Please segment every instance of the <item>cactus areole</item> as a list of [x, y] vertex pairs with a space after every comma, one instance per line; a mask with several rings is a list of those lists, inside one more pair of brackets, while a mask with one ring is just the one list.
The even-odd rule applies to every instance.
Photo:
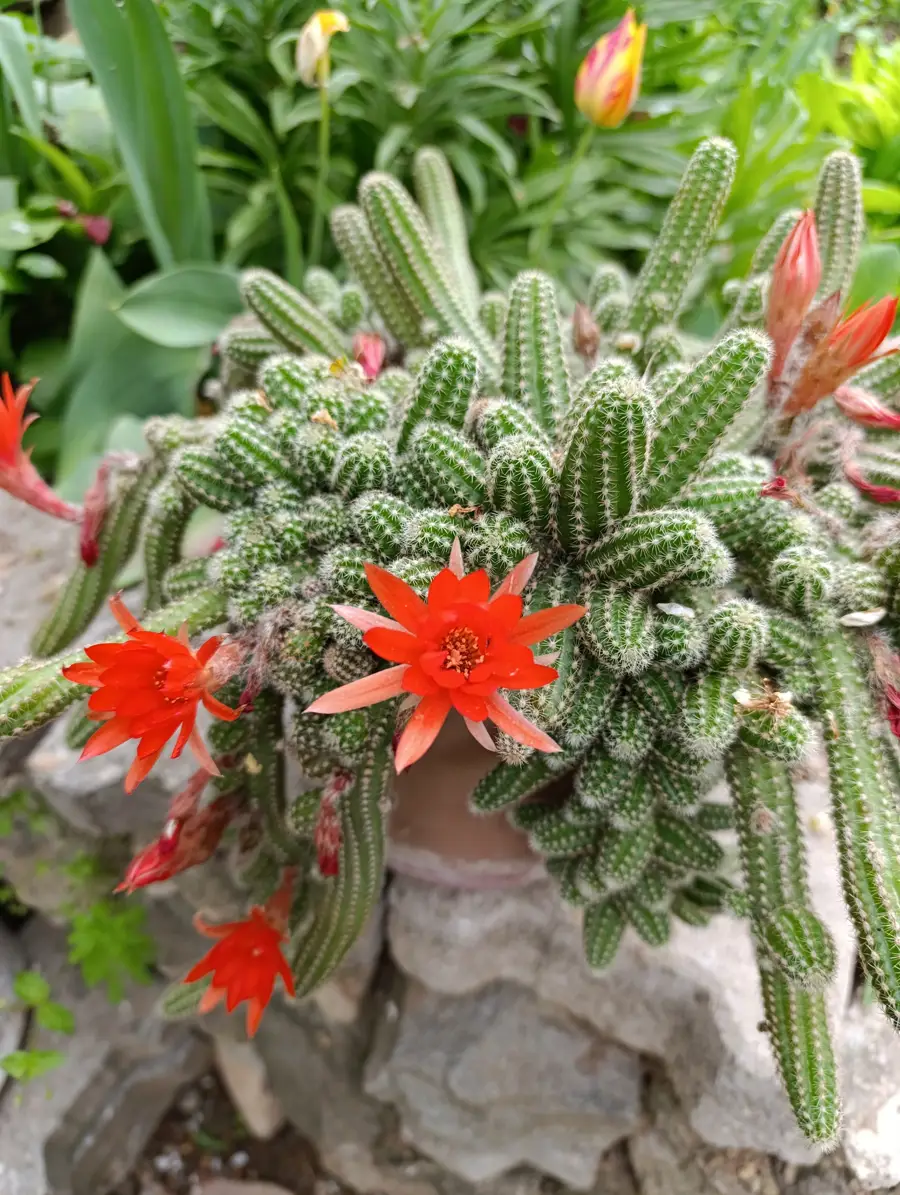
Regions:
[[[416, 766], [451, 707], [498, 760], [470, 794], [471, 811], [509, 817], [582, 917], [586, 964], [609, 968], [625, 933], [661, 945], [679, 922], [701, 927], [716, 915], [746, 918], [757, 951], [766, 1030], [798, 1122], [812, 1142], [830, 1143], [839, 1131], [840, 1101], [824, 995], [835, 968], [834, 942], [811, 903], [795, 780], [806, 753], [824, 741], [843, 888], [865, 974], [889, 1019], [900, 1025], [900, 656], [900, 519], [900, 454], [892, 440], [900, 407], [900, 357], [890, 336], [894, 300], [854, 313], [845, 309], [862, 233], [859, 166], [844, 152], [825, 160], [814, 210], [781, 217], [757, 250], [747, 279], [728, 288], [725, 327], [706, 345], [684, 339], [677, 326], [694, 273], [710, 245], [736, 168], [733, 146], [715, 139], [698, 147], [638, 276], [601, 263], [587, 295], [569, 295], [538, 271], [519, 274], [506, 292], [480, 294], [450, 169], [438, 150], [422, 150], [413, 169], [418, 202], [387, 174], [364, 177], [357, 204], [335, 209], [331, 228], [343, 261], [339, 277], [316, 267], [300, 292], [264, 270], [243, 276], [247, 311], [221, 339], [223, 404], [212, 419], [152, 418], [142, 461], [111, 469], [94, 564], [81, 563], [34, 642], [32, 657], [0, 674], [0, 735], [20, 735], [74, 707], [69, 737], [92, 753], [129, 738], [137, 741], [136, 782], [168, 744], [193, 744], [202, 769], [122, 882], [130, 889], [202, 864], [223, 840], [237, 846], [249, 914], [245, 921], [203, 929], [217, 944], [168, 998], [173, 1013], [247, 1002], [252, 1031], [276, 985], [302, 998], [331, 974], [363, 927], [381, 892], [395, 769]], [[122, 638], [79, 649], [140, 532], [145, 605], [140, 624], [119, 605]], [[183, 556], [185, 529], [199, 506], [222, 514], [220, 549], [200, 560]], [[297, 758], [306, 782], [287, 787], [285, 756]], [[201, 740], [193, 719], [200, 704], [217, 715]], [[712, 803], [709, 789], [724, 774], [731, 800]], [[740, 857], [726, 853], [717, 835], [736, 830]]]

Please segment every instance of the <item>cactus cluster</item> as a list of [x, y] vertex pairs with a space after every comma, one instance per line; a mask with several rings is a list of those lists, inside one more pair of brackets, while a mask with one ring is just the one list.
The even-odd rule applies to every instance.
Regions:
[[[830, 1142], [838, 1130], [840, 1103], [824, 992], [836, 966], [833, 941], [811, 905], [795, 783], [806, 755], [824, 737], [844, 891], [865, 972], [888, 1016], [900, 1026], [900, 869], [897, 751], [879, 712], [872, 662], [893, 652], [900, 604], [900, 528], [832, 473], [838, 450], [826, 435], [806, 462], [804, 491], [773, 497], [773, 458], [799, 434], [765, 409], [771, 351], [763, 329], [771, 266], [794, 217], [780, 220], [761, 246], [746, 282], [730, 291], [731, 311], [721, 336], [704, 346], [686, 340], [676, 327], [696, 268], [709, 248], [736, 168], [733, 146], [713, 139], [698, 148], [638, 277], [601, 265], [586, 299], [600, 336], [600, 356], [580, 356], [572, 340], [573, 297], [536, 270], [518, 275], [507, 292], [479, 293], [451, 174], [438, 150], [421, 150], [414, 167], [418, 204], [396, 179], [376, 172], [361, 181], [358, 205], [337, 208], [331, 225], [347, 274], [309, 271], [302, 293], [264, 270], [243, 278], [246, 316], [222, 340], [224, 401], [214, 418], [151, 420], [146, 458], [119, 483], [96, 570], [80, 568], [33, 644], [36, 658], [0, 675], [0, 735], [27, 731], [79, 700], [80, 689], [59, 678], [60, 652], [84, 633], [127, 555], [140, 520], [148, 627], [201, 629], [225, 623], [246, 649], [245, 674], [231, 682], [232, 705], [249, 687], [253, 705], [236, 722], [213, 725], [209, 745], [222, 764], [215, 791], [239, 793], [260, 827], [258, 852], [245, 876], [250, 899], [265, 899], [285, 866], [297, 869], [288, 957], [300, 996], [322, 981], [343, 957], [379, 897], [398, 710], [385, 704], [324, 717], [300, 712], [315, 699], [382, 666], [332, 606], [351, 603], [378, 612], [363, 566], [379, 563], [423, 594], [459, 539], [468, 567], [485, 569], [495, 585], [525, 555], [541, 554], [524, 599], [531, 608], [578, 601], [589, 613], [538, 649], [555, 655], [558, 679], [541, 690], [509, 694], [514, 706], [562, 744], [559, 754], [543, 754], [497, 734], [498, 764], [471, 794], [475, 813], [505, 812], [543, 858], [565, 901], [583, 910], [584, 953], [591, 969], [610, 966], [625, 933], [662, 945], [678, 921], [701, 927], [719, 912], [748, 919], [757, 951], [768, 1035], [798, 1122], [811, 1141]], [[859, 175], [837, 154], [824, 166], [817, 204], [829, 288], [847, 287], [860, 248]], [[199, 506], [223, 512], [223, 547], [204, 560], [182, 558], [185, 527]], [[900, 399], [900, 357], [871, 366], [864, 384], [887, 402]], [[372, 379], [353, 361], [355, 333], [380, 335], [388, 364]], [[336, 875], [320, 874], [315, 840], [324, 812], [339, 827]], [[871, 468], [900, 477], [900, 459], [877, 437], [864, 449]], [[297, 756], [309, 786], [299, 794], [285, 785], [285, 753]], [[732, 796], [728, 804], [707, 799], [722, 773]], [[739, 862], [723, 846], [722, 833], [737, 832]]]

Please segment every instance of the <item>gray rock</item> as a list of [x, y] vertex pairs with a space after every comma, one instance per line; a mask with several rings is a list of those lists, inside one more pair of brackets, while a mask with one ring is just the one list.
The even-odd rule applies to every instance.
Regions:
[[634, 1055], [596, 1037], [561, 1011], [541, 1006], [531, 993], [511, 984], [497, 983], [469, 997], [447, 999], [414, 982], [409, 983], [402, 1004], [393, 1042], [377, 1050], [367, 1070], [366, 1090], [399, 1108], [405, 1139], [460, 1177], [475, 1184], [489, 1181], [520, 1164], [530, 1164], [577, 1189], [590, 1189], [602, 1154], [640, 1124], [640, 1063]]
[[[407, 973], [438, 992], [461, 995], [475, 991], [499, 979], [513, 980], [628, 1047], [664, 1059], [694, 1128], [709, 1144], [771, 1152], [789, 1161], [809, 1164], [819, 1155], [799, 1135], [764, 1035], [757, 1029], [763, 1013], [757, 971], [747, 925], [724, 915], [702, 930], [677, 923], [666, 946], [654, 950], [628, 934], [612, 966], [593, 976], [584, 962], [580, 938], [580, 914], [562, 904], [551, 884], [538, 884], [510, 892], [455, 892], [397, 877], [391, 888], [387, 938], [396, 961]], [[832, 833], [822, 817], [828, 801], [821, 774], [820, 760], [798, 788], [805, 816], [826, 827], [808, 836], [814, 904], [836, 936], [840, 970], [831, 990], [835, 1018], [846, 1003], [855, 955], [852, 934], [840, 892]]]
[[286, 1188], [272, 1183], [246, 1180], [215, 1177], [204, 1181], [199, 1189], [199, 1195], [293, 1195]]
[[101, 990], [85, 991], [78, 971], [67, 963], [65, 936], [38, 918], [28, 924], [22, 936], [28, 965], [42, 972], [50, 983], [53, 998], [68, 1007], [76, 1018], [76, 1033], [70, 1038], [37, 1029], [27, 1042], [30, 1048], [62, 1050], [65, 1062], [46, 1077], [24, 1086], [0, 1106], [0, 1190], [5, 1195], [65, 1195], [97, 1195], [124, 1178], [180, 1086], [192, 1080], [209, 1065], [209, 1047], [182, 1026], [163, 1026], [150, 1015], [160, 990], [152, 986], [130, 988], [124, 1001], [113, 1007]]
[[842, 1088], [845, 1108], [842, 1141], [846, 1161], [862, 1190], [872, 1191], [900, 1184], [900, 1040], [896, 1031], [877, 1006], [864, 1007], [855, 1003], [850, 1006], [845, 1017], [842, 1047]]
[[276, 1134], [284, 1122], [284, 1113], [269, 1084], [265, 1066], [252, 1042], [236, 1040], [224, 1034], [216, 1034], [213, 1039], [214, 1059], [220, 1077], [236, 1109], [252, 1135], [257, 1138], [267, 1140]]
[[[24, 955], [17, 939], [0, 923], [0, 1058], [18, 1049], [24, 1036], [27, 1018], [25, 1010], [17, 1002], [13, 986], [17, 974], [26, 968]], [[8, 1080], [7, 1072], [0, 1070], [0, 1093]]]

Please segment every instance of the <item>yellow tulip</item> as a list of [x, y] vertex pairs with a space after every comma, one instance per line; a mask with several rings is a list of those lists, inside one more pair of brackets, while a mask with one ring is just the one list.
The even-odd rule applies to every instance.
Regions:
[[646, 26], [637, 24], [633, 10], [629, 9], [617, 27], [597, 41], [581, 64], [575, 81], [575, 103], [580, 112], [595, 125], [606, 128], [615, 128], [622, 124], [634, 105], [640, 89], [642, 63], [646, 36]]
[[334, 10], [318, 10], [306, 23], [300, 33], [297, 44], [296, 65], [299, 77], [306, 86], [313, 87], [320, 83], [323, 71], [327, 79], [329, 42], [335, 33], [348, 31], [350, 27], [349, 21], [344, 13]]

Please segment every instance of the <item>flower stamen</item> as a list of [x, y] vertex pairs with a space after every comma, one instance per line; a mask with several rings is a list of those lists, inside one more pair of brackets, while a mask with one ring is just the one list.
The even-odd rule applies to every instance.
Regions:
[[441, 643], [441, 650], [447, 652], [447, 656], [442, 666], [444, 670], [450, 670], [462, 673], [467, 677], [475, 667], [483, 662], [485, 658], [479, 638], [470, 627], [460, 626], [449, 631]]

